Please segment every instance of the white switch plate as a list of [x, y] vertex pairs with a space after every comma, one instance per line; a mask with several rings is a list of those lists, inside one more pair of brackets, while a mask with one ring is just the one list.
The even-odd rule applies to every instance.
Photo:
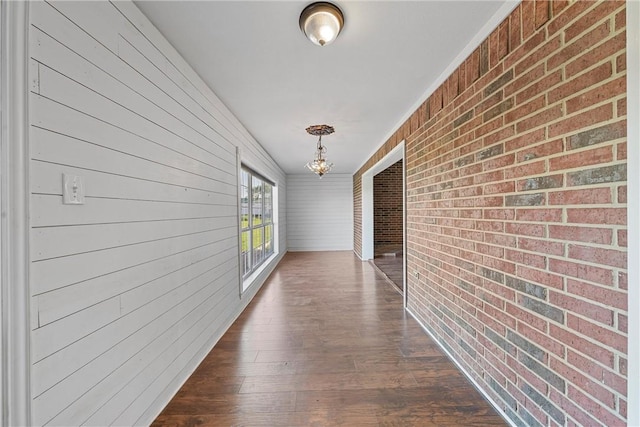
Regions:
[[72, 204], [79, 205], [84, 204], [84, 197], [85, 191], [83, 178], [79, 176], [67, 174], [63, 174], [63, 204]]

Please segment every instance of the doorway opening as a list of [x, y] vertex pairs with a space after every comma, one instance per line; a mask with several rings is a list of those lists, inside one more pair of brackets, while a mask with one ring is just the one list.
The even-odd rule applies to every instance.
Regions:
[[[406, 228], [405, 167], [404, 156], [405, 142], [403, 141], [382, 159], [362, 175], [362, 260], [372, 261], [381, 270], [394, 282], [403, 295], [405, 307], [407, 299], [406, 284]], [[380, 206], [376, 206], [376, 188], [375, 182], [384, 183], [387, 179], [398, 179], [400, 184], [395, 187], [395, 197], [386, 198], [382, 196], [378, 196], [378, 204], [394, 203], [394, 209], [380, 210]], [[386, 236], [380, 231], [376, 232], [376, 225], [384, 226], [386, 219], [393, 221], [396, 225], [397, 217], [383, 219], [385, 213], [388, 215], [398, 213], [400, 220], [399, 233], [395, 233], [393, 238]], [[385, 263], [385, 268], [393, 270], [391, 275], [387, 274], [381, 266]], [[397, 175], [392, 178], [388, 175]], [[378, 192], [385, 190], [379, 188]]]
[[403, 169], [403, 160], [400, 160], [373, 177], [374, 206], [374, 263], [402, 292], [403, 284], [403, 185], [404, 178]]

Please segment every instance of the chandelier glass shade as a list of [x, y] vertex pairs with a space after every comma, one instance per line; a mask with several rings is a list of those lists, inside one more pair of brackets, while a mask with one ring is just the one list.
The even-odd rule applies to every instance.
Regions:
[[309, 126], [306, 130], [309, 134], [318, 136], [319, 137], [316, 150], [315, 157], [312, 161], [308, 162], [306, 166], [309, 170], [317, 174], [320, 178], [331, 170], [334, 164], [326, 161], [326, 147], [322, 145], [322, 135], [328, 135], [334, 132], [334, 128], [327, 125], [315, 125], [313, 126]]

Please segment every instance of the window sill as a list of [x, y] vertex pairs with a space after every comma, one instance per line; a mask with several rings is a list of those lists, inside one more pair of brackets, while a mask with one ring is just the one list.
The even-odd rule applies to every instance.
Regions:
[[255, 281], [271, 263], [274, 261], [278, 254], [274, 252], [274, 253], [267, 258], [258, 268], [243, 280], [242, 285], [241, 296], [245, 294], [248, 289], [252, 286]]

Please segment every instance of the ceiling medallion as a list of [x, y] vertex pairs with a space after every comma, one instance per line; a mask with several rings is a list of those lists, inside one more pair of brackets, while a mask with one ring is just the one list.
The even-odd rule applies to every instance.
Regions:
[[317, 144], [317, 147], [314, 160], [307, 163], [306, 167], [313, 172], [317, 174], [320, 178], [331, 170], [333, 166], [333, 163], [327, 162], [325, 156], [327, 150], [322, 144], [322, 137], [334, 133], [334, 127], [327, 125], [313, 125], [306, 128], [307, 133], [319, 137]]

